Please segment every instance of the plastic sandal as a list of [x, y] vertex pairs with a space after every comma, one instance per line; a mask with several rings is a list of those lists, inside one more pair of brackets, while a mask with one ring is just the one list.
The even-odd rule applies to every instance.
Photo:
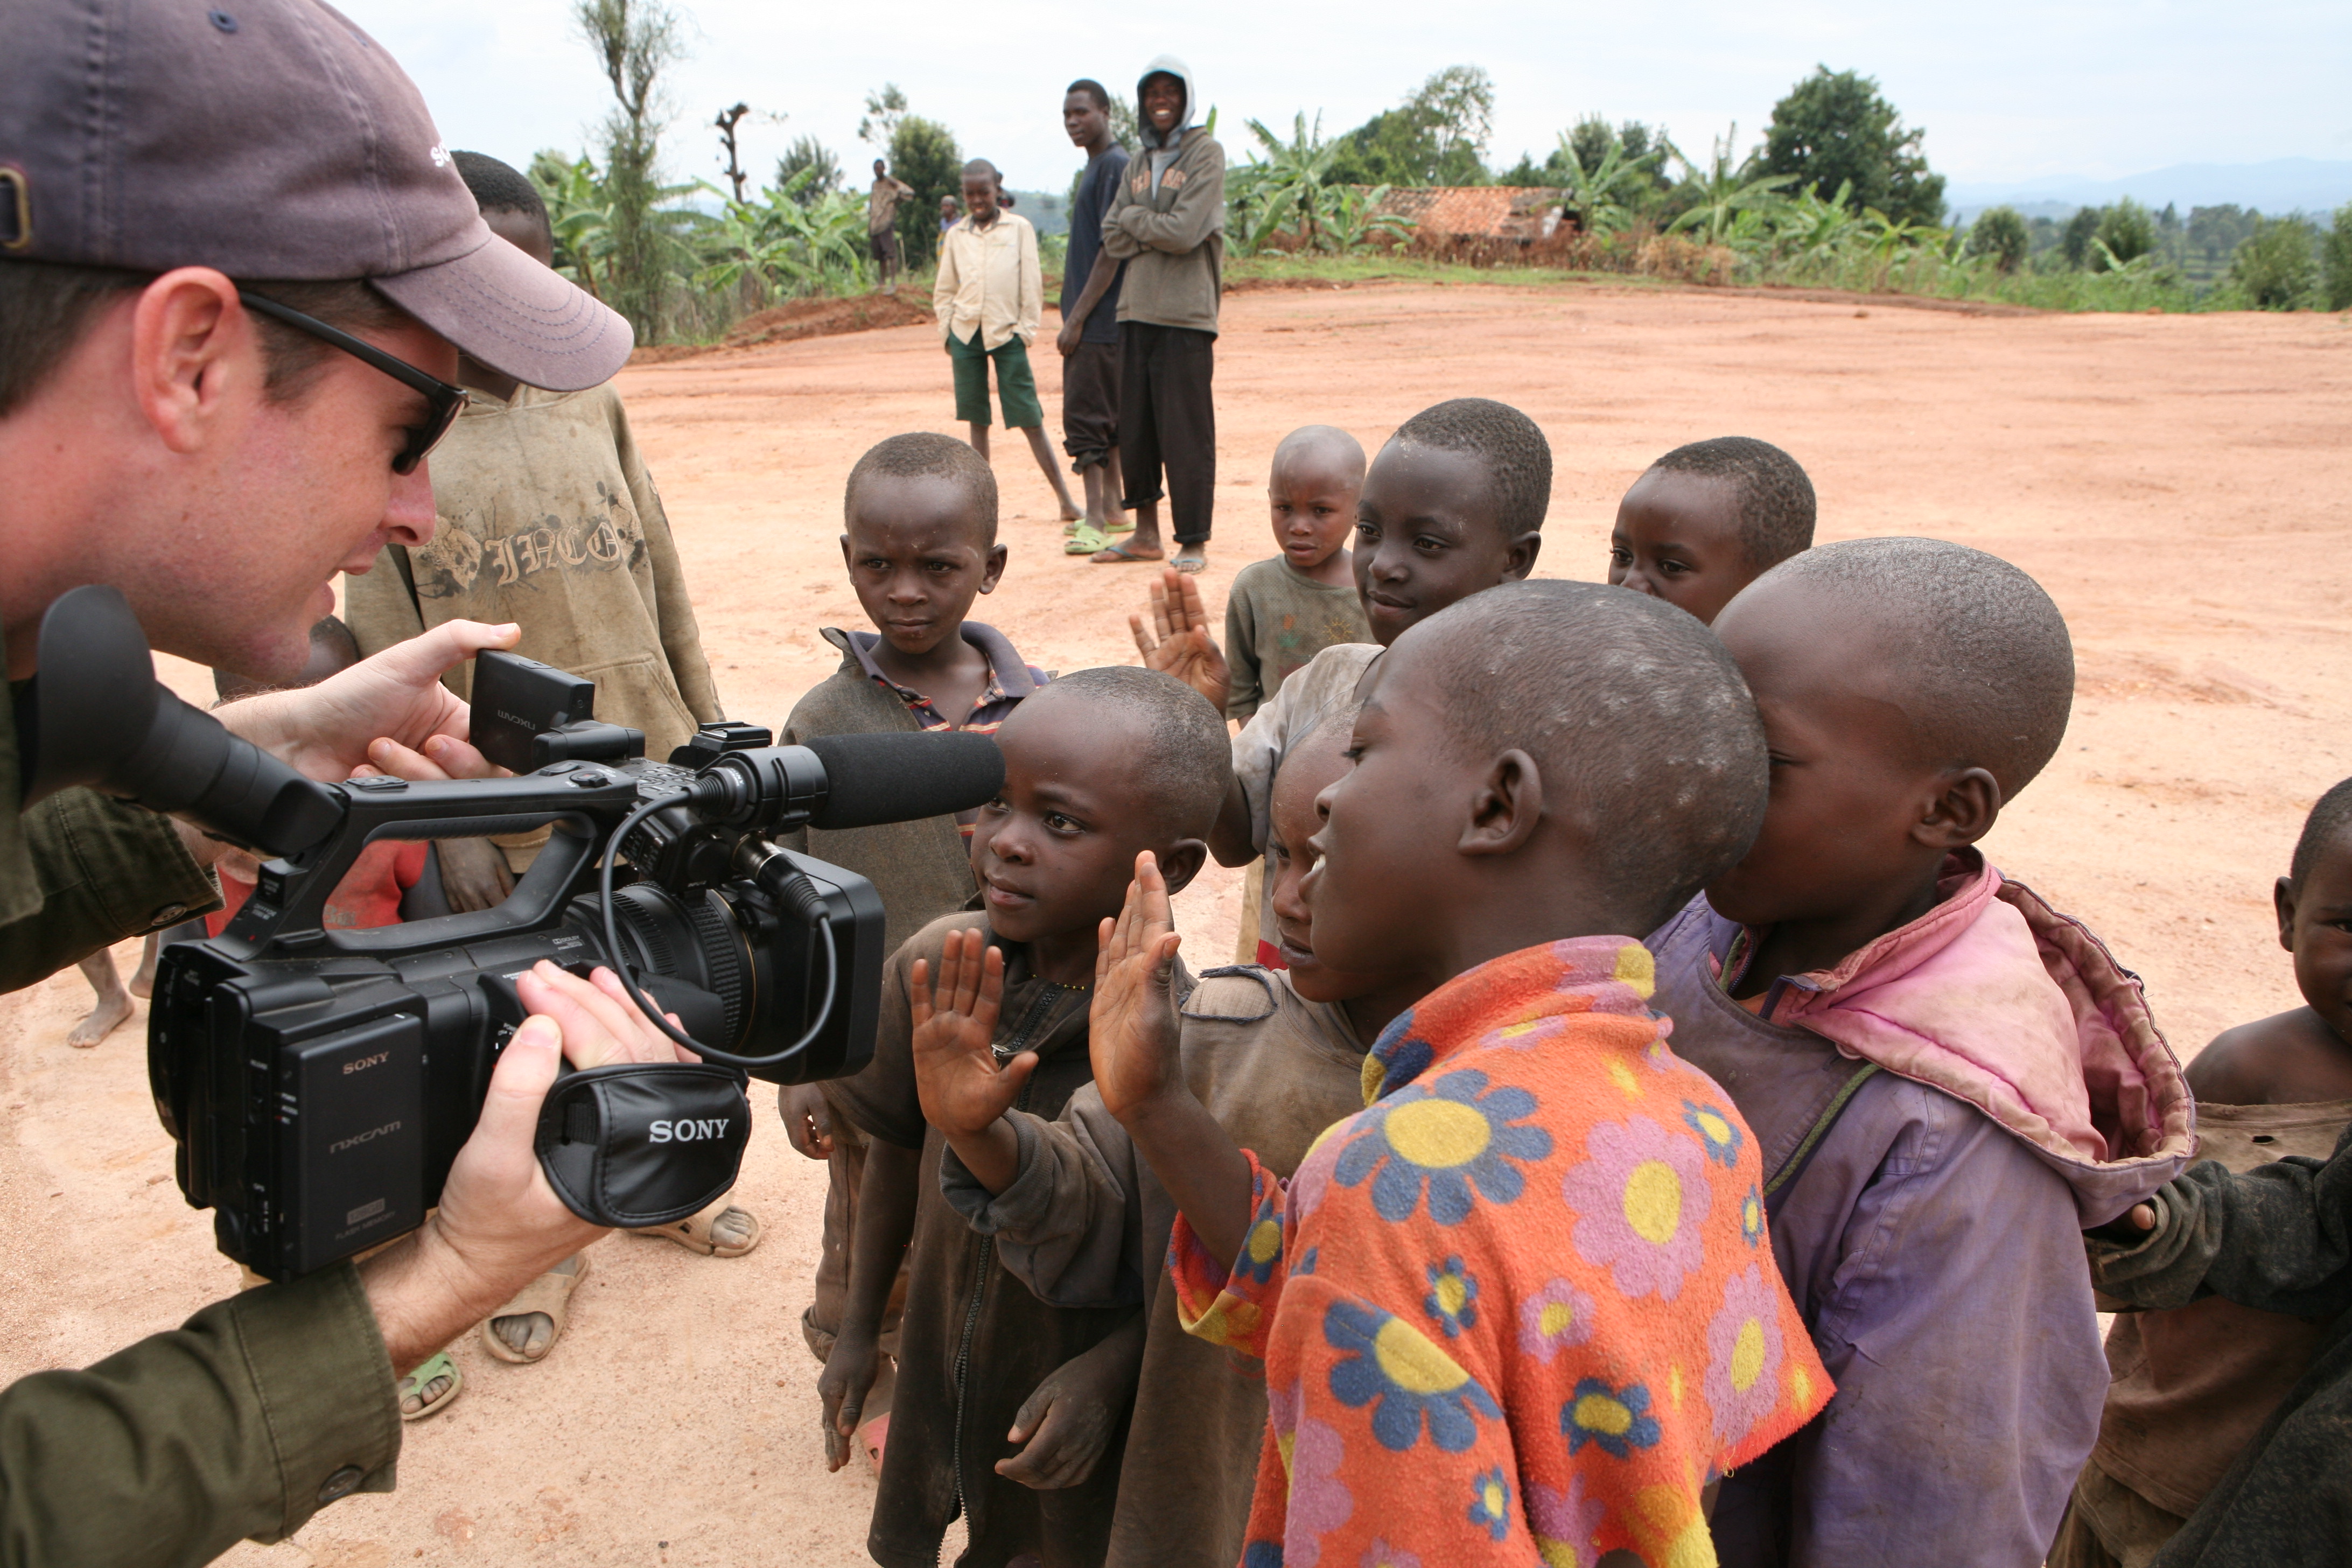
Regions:
[[1093, 524], [1082, 521], [1071, 531], [1064, 547], [1066, 555], [1092, 554], [1107, 547], [1108, 541], [1107, 536]]
[[1091, 560], [1094, 563], [1110, 564], [1118, 563], [1136, 563], [1160, 564], [1161, 557], [1157, 555], [1148, 556], [1135, 552], [1125, 545], [1112, 542], [1092, 555]]
[[[464, 1387], [463, 1374], [445, 1351], [435, 1355], [399, 1380], [397, 1393], [404, 1422], [425, 1419], [446, 1409], [457, 1396]], [[434, 1380], [446, 1377], [449, 1385], [439, 1394], [425, 1398], [424, 1390]], [[421, 1398], [420, 1407], [413, 1411], [406, 1407], [410, 1398]]]
[[712, 1228], [718, 1219], [733, 1206], [727, 1195], [722, 1197], [688, 1219], [668, 1225], [631, 1230], [629, 1234], [643, 1238], [660, 1238], [671, 1241], [700, 1255], [729, 1258], [743, 1256], [757, 1247], [762, 1236], [761, 1223], [747, 1210], [737, 1210], [751, 1222], [748, 1239], [722, 1247], [712, 1240]]
[[[530, 1364], [544, 1358], [560, 1340], [568, 1319], [568, 1302], [589, 1271], [589, 1258], [583, 1253], [574, 1256], [575, 1272], [566, 1274], [551, 1270], [541, 1274], [482, 1324], [480, 1336], [486, 1349], [495, 1357], [509, 1363]], [[553, 1327], [545, 1346], [533, 1355], [513, 1350], [491, 1327], [498, 1320], [540, 1312], [550, 1318]]]

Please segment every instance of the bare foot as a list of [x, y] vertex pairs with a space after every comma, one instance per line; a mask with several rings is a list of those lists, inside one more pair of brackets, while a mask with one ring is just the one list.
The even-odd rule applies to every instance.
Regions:
[[1060, 521], [1066, 523], [1076, 522], [1083, 520], [1085, 515], [1079, 509], [1066, 499], [1060, 502]]
[[1205, 552], [1197, 547], [1185, 547], [1173, 558], [1172, 564], [1180, 571], [1189, 574], [1199, 574], [1206, 568]]
[[67, 1037], [68, 1046], [79, 1049], [92, 1048], [131, 1016], [132, 1007], [129, 997], [119, 986], [98, 996], [90, 1012], [76, 1025]]
[[709, 1235], [714, 1245], [720, 1249], [740, 1248], [752, 1240], [759, 1228], [757, 1220], [745, 1210], [730, 1205], [710, 1225]]
[[[488, 1323], [489, 1331], [509, 1350], [526, 1361], [535, 1362], [549, 1352], [559, 1331], [553, 1317], [548, 1312], [533, 1310], [493, 1317]], [[581, 1258], [576, 1255], [547, 1270], [550, 1275], [575, 1276], [580, 1271]]]

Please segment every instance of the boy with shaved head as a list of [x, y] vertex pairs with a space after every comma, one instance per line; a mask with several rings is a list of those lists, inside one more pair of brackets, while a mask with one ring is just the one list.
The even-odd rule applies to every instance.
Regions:
[[1181, 1208], [1169, 1255], [1179, 1314], [1192, 1332], [1264, 1360], [1270, 1412], [1242, 1563], [1586, 1563], [1625, 1550], [1652, 1563], [1707, 1561], [1704, 1486], [1802, 1426], [1831, 1392], [1763, 1243], [1756, 1144], [1717, 1084], [1676, 1058], [1649, 1006], [1650, 956], [1632, 936], [1739, 858], [1763, 814], [1765, 741], [1737, 669], [1703, 627], [1675, 610], [1601, 585], [1544, 581], [1480, 593], [1407, 630], [1366, 679], [1345, 774], [1325, 791], [1309, 896], [1317, 960], [1423, 993], [1381, 1032], [1364, 1066], [1367, 1109], [1324, 1132], [1286, 1183], [1225, 1135], [1174, 1069], [1175, 948], [1163, 879], [1147, 859], [1104, 951], [1091, 1037], [1097, 1090]]
[[1719, 1080], [1757, 1134], [1774, 1254], [1839, 1393], [1822, 1422], [1725, 1484], [1712, 1523], [1726, 1564], [2040, 1564], [2096, 1433], [2107, 1374], [2078, 1233], [2113, 1219], [2178, 1172], [2191, 1146], [2192, 1111], [2179, 1065], [2151, 1022], [2138, 984], [2087, 930], [1991, 868], [1972, 846], [2057, 750], [2074, 683], [2071, 643], [2056, 605], [2025, 573], [1984, 552], [1932, 540], [1875, 539], [1832, 543], [1794, 556], [1740, 593], [1713, 623], [1755, 693], [1773, 756], [1771, 803], [1753, 847], [1650, 940], [1675, 1050]]

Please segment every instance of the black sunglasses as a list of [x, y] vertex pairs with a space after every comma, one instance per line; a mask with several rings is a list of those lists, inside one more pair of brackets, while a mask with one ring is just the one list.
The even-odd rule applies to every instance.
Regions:
[[309, 334], [348, 353], [420, 393], [427, 400], [428, 413], [423, 423], [406, 427], [406, 444], [392, 463], [395, 474], [411, 474], [450, 428], [471, 399], [466, 389], [446, 383], [351, 334], [276, 301], [241, 289], [238, 296], [246, 307]]

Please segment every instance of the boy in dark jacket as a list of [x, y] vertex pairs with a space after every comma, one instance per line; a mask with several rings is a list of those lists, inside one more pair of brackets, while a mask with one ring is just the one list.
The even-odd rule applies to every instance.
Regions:
[[1169, 497], [1178, 550], [1173, 563], [1187, 574], [1202, 571], [1212, 526], [1215, 474], [1215, 434], [1212, 382], [1221, 291], [1225, 160], [1222, 147], [1193, 118], [1200, 112], [1197, 88], [1188, 65], [1165, 54], [1153, 60], [1139, 84], [1140, 155], [1132, 160], [1103, 225], [1103, 255], [1128, 262], [1117, 312], [1121, 327], [1119, 447], [1128, 506], [1136, 510], [1135, 535], [1094, 555], [1100, 563], [1161, 559], [1159, 501]]
[[1205, 836], [1228, 784], [1223, 721], [1203, 699], [1171, 678], [1135, 668], [1100, 668], [1064, 677], [1024, 703], [998, 732], [1007, 778], [974, 829], [971, 864], [984, 889], [982, 910], [934, 921], [893, 956], [884, 974], [882, 1016], [872, 1065], [832, 1091], [843, 1116], [870, 1138], [852, 1253], [848, 1306], [820, 1386], [828, 1425], [838, 1436], [855, 1430], [877, 1368], [880, 1317], [902, 1254], [908, 1275], [897, 1400], [867, 1547], [884, 1568], [932, 1568], [946, 1525], [961, 1513], [970, 1527], [969, 1563], [1000, 1563], [1025, 1551], [1055, 1563], [1101, 1561], [1118, 1482], [1118, 1439], [1143, 1340], [1133, 1307], [1065, 1310], [1045, 1305], [1011, 1278], [942, 1196], [937, 1177], [945, 1142], [926, 1118], [913, 1068], [918, 1031], [984, 1044], [1019, 1083], [1021, 1108], [1051, 1118], [1092, 1075], [1086, 1042], [1097, 924], [1119, 910], [1135, 856], [1146, 850], [1167, 855], [1180, 887], [1206, 858]]
[[[844, 657], [837, 671], [801, 698], [785, 722], [783, 742], [794, 745], [822, 735], [928, 731], [991, 732], [1045, 679], [994, 628], [965, 619], [976, 597], [994, 590], [1009, 553], [997, 540], [998, 491], [990, 466], [971, 446], [940, 434], [918, 433], [890, 437], [867, 451], [851, 471], [845, 496], [844, 563], [875, 632], [821, 630]], [[969, 906], [976, 890], [967, 847], [976, 812], [837, 831], [798, 829], [781, 842], [867, 878], [884, 899], [887, 942], [892, 951], [939, 917]], [[784, 1088], [779, 1104], [796, 1149], [830, 1165], [822, 1258], [803, 1326], [811, 1352], [822, 1362], [831, 1353], [847, 1289], [847, 1254], [866, 1144], [855, 1124], [834, 1114], [823, 1085]], [[886, 1369], [866, 1405], [869, 1451], [879, 1447], [892, 1393]], [[881, 1352], [895, 1357], [896, 1304], [883, 1325]], [[835, 1468], [847, 1457], [847, 1445], [834, 1443]]]

